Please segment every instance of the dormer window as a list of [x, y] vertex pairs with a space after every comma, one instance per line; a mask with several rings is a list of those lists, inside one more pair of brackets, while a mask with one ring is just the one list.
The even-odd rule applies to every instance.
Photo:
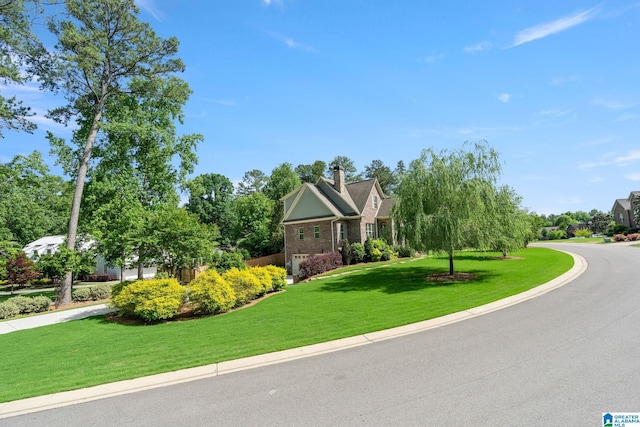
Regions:
[[378, 207], [378, 196], [374, 195], [372, 198], [372, 205], [373, 209], [377, 209]]

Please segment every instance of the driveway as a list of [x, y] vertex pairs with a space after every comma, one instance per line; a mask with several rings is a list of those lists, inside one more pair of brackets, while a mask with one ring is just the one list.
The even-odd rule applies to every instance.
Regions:
[[331, 426], [355, 425], [536, 426], [547, 424], [576, 426], [601, 425], [602, 412], [627, 411], [640, 412], [640, 402], [637, 397], [640, 347], [640, 283], [636, 278], [640, 248], [617, 245], [563, 244], [555, 246], [582, 255], [589, 263], [587, 271], [569, 284], [535, 298], [488, 314], [434, 329], [350, 349], [171, 386], [0, 420], [0, 426], [87, 426], [134, 425], [138, 426], [215, 425], [268, 426], [314, 425]]

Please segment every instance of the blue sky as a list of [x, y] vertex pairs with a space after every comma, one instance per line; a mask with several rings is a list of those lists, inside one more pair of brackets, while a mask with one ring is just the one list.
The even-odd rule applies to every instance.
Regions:
[[[486, 140], [500, 153], [503, 164], [502, 183], [512, 186], [523, 198], [523, 207], [544, 214], [596, 209], [608, 211], [615, 201], [640, 188], [640, 66], [637, 52], [640, 39], [640, 2], [517, 1], [243, 0], [138, 0], [142, 20], [148, 21], [161, 37], [176, 36], [181, 42], [179, 55], [188, 67], [183, 76], [194, 92], [185, 108], [186, 120], [179, 133], [202, 133], [206, 140], [198, 147], [199, 161], [195, 174], [220, 173], [237, 183], [248, 170], [259, 169], [268, 174], [284, 161], [294, 165], [331, 160], [338, 155], [351, 157], [360, 171], [373, 160], [380, 159], [393, 168], [400, 159], [407, 164], [425, 148], [457, 149], [466, 141]], [[55, 99], [29, 86], [22, 88], [2, 88], [3, 94], [18, 94], [37, 111], [40, 130], [32, 135], [7, 132], [0, 146], [0, 162], [37, 149], [48, 155], [49, 147], [43, 136], [45, 129], [66, 137], [70, 132], [41, 118], [47, 108], [57, 105]]]

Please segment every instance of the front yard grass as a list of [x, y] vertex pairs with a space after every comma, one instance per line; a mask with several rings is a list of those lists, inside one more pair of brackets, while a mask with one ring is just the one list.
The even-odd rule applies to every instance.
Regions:
[[347, 337], [430, 319], [484, 304], [524, 291], [551, 280], [571, 268], [574, 259], [567, 254], [543, 248], [529, 248], [513, 254], [521, 259], [507, 260], [494, 259], [497, 254], [464, 252], [455, 258], [456, 271], [471, 273], [477, 277], [472, 281], [454, 283], [437, 283], [425, 279], [429, 274], [448, 271], [448, 259], [443, 257], [433, 257], [316, 280], [286, 287], [286, 291], [269, 297], [254, 306], [222, 315], [187, 321], [178, 321], [145, 326], [133, 326], [110, 322], [102, 316], [0, 335], [0, 356], [4, 373], [0, 378], [0, 402], [8, 401], [219, 362]]

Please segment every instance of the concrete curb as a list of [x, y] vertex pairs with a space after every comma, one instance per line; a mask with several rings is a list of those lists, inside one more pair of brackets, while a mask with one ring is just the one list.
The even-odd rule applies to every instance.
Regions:
[[338, 351], [425, 331], [496, 311], [542, 295], [567, 284], [586, 271], [588, 264], [582, 256], [563, 250], [574, 258], [574, 266], [566, 273], [547, 283], [520, 294], [474, 308], [421, 322], [394, 328], [318, 344], [260, 355], [203, 366], [127, 380], [81, 389], [13, 401], [0, 404], [0, 419], [117, 396], [226, 374]]

